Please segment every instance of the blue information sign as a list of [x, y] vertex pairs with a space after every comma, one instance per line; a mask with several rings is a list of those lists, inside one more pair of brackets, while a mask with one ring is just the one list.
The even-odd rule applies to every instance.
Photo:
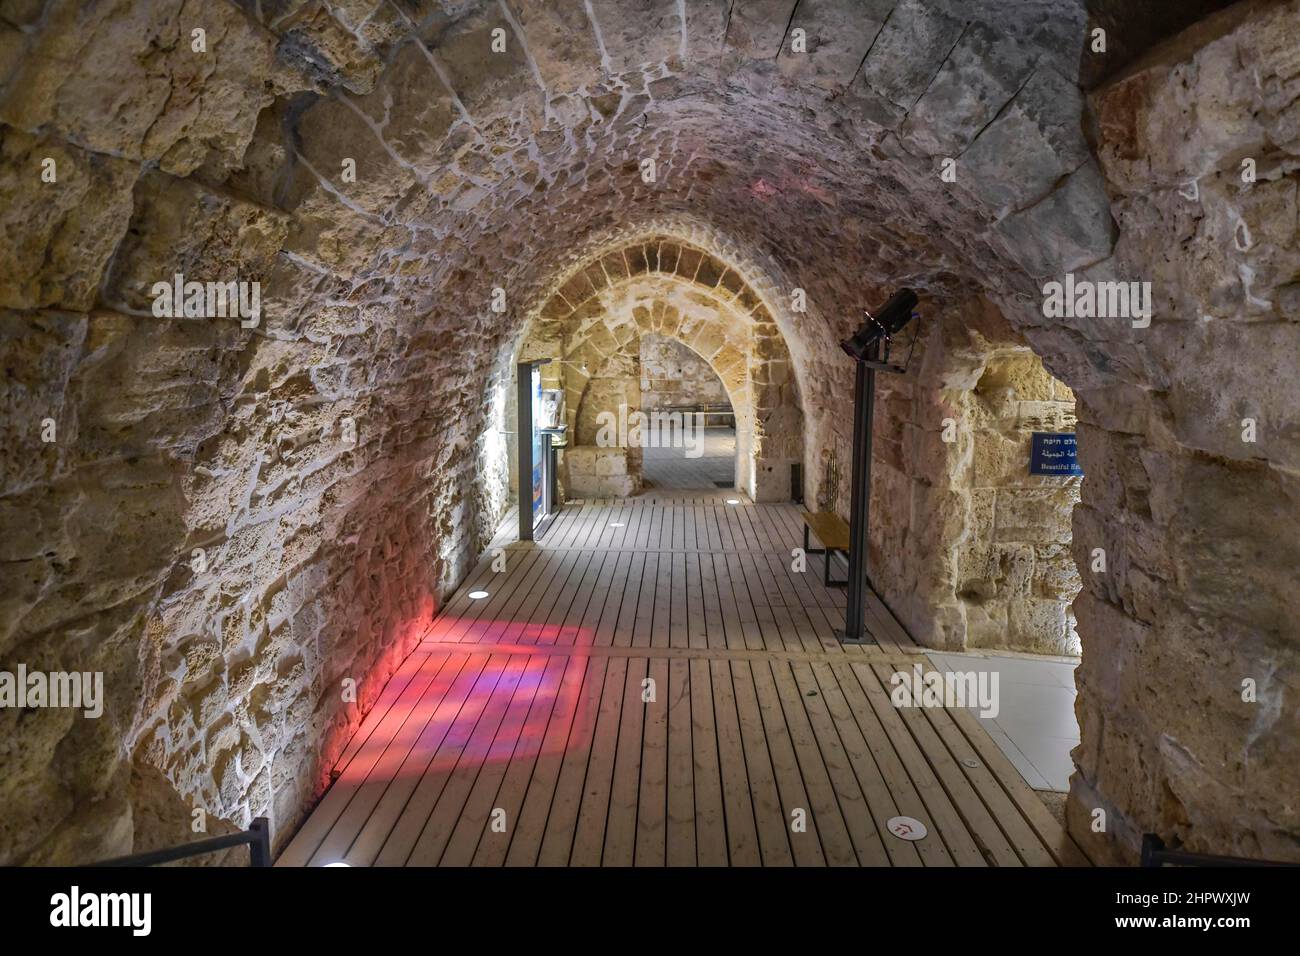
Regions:
[[1032, 448], [1030, 470], [1031, 475], [1077, 476], [1084, 474], [1077, 460], [1077, 446], [1075, 433], [1052, 433], [1034, 432], [1032, 436]]

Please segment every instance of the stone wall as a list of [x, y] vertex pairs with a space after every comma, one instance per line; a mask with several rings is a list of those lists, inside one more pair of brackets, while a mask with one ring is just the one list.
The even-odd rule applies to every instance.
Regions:
[[603, 447], [588, 445], [568, 448], [562, 455], [562, 489], [566, 497], [575, 499], [584, 498], [615, 498], [628, 497], [639, 493], [643, 486], [641, 454], [639, 449], [621, 446]]
[[623, 347], [606, 358], [598, 368], [592, 369], [591, 377], [587, 380], [573, 416], [575, 423], [573, 434], [577, 445], [596, 445], [603, 425], [612, 417], [614, 422], [620, 421], [620, 408], [626, 408], [629, 413], [641, 410], [641, 373], [639, 339], [633, 338]]
[[[642, 489], [642, 449], [634, 445], [623, 445], [618, 439], [618, 431], [633, 413], [641, 410], [640, 338], [634, 337], [602, 361], [600, 367], [591, 369], [574, 415], [573, 445], [561, 453], [562, 487], [564, 496], [578, 498], [628, 497], [637, 493]], [[569, 378], [561, 365], [558, 387], [565, 388]], [[615, 430], [614, 444], [608, 443], [611, 422]]]
[[974, 388], [963, 398], [974, 449], [964, 478], [970, 494], [967, 526], [957, 552], [958, 599], [964, 606], [967, 648], [998, 647], [1057, 655], [1079, 655], [1080, 645], [1070, 606], [1082, 586], [1071, 554], [1071, 513], [1078, 500], [1081, 478], [1029, 475], [1033, 432], [1072, 432], [1075, 426], [1074, 399], [1068, 388], [1047, 373], [1039, 359], [1027, 350], [993, 353]]
[[[492, 335], [475, 335], [473, 317], [455, 331], [484, 344], [457, 356], [446, 325], [412, 323], [419, 293], [396, 293], [375, 263], [401, 242], [376, 212], [386, 200], [372, 166], [345, 202], [312, 169], [324, 144], [344, 141], [366, 171], [366, 142], [347, 124], [332, 138], [329, 88], [367, 92], [406, 23], [387, 3], [347, 26], [324, 15], [257, 22], [236, 5], [124, 2], [9, 4], [0, 18], [0, 195], [7, 241], [0, 256], [0, 364], [5, 369], [0, 476], [0, 667], [103, 672], [106, 710], [97, 721], [57, 709], [0, 709], [0, 863], [80, 862], [194, 839], [192, 810], [205, 811], [210, 834], [268, 815], [280, 843], [323, 787], [343, 744], [493, 529], [505, 490], [485, 421], [495, 383]], [[252, 328], [233, 318], [155, 318], [151, 286], [178, 273], [197, 281], [260, 281], [262, 314]], [[413, 384], [432, 381], [437, 393], [414, 402]], [[191, 30], [202, 27], [207, 49], [194, 50]]]
[[[1077, 381], [1081, 460], [1086, 474], [1072, 542], [1084, 589], [1075, 605], [1083, 647], [1077, 708], [1081, 731], [1070, 803], [1071, 828], [1102, 859], [1132, 859], [1141, 834], [1148, 831], [1197, 851], [1300, 861], [1300, 655], [1295, 568], [1300, 567], [1300, 393], [1300, 230], [1297, 219], [1300, 159], [1300, 3], [1241, 3], [1148, 57], [1094, 95], [1092, 104], [1120, 239], [1114, 257], [1087, 271], [1089, 278], [1151, 282], [1154, 307], [1149, 327], [1122, 321], [1075, 320], [1079, 333], [1109, 341], [1107, 376]], [[1095, 810], [1106, 811], [1107, 831], [1093, 831]]]
[[[370, 0], [198, 3], [193, 0], [19, 0], [0, 14], [0, 195], [4, 440], [0, 460], [0, 663], [103, 669], [110, 689], [105, 717], [89, 722], [56, 710], [0, 713], [0, 862], [73, 862], [191, 836], [176, 829], [194, 804], [236, 824], [267, 811], [281, 840], [324, 785], [334, 756], [387, 675], [491, 531], [507, 497], [511, 364], [526, 325], [580, 272], [618, 251], [629, 276], [671, 239], [724, 265], [690, 281], [716, 299], [743, 275], [758, 355], [749, 382], [775, 400], [754, 449], [758, 459], [805, 460], [809, 499], [846, 510], [852, 366], [835, 344], [898, 285], [915, 286], [929, 315], [978, 324], [988, 302], [1076, 395], [1086, 477], [1072, 535], [1077, 565], [1106, 550], [1105, 575], [1085, 571], [1079, 600], [1081, 744], [1070, 810], [1075, 833], [1121, 853], [1147, 828], [1199, 849], [1296, 858], [1296, 647], [1296, 381], [1296, 2], [1248, 3], [1097, 91], [1087, 118], [1078, 64], [1111, 72], [1086, 49], [1086, 7], [1070, 0], [907, 0], [747, 3]], [[888, 597], [922, 640], [944, 645], [953, 626], [947, 564], [919, 566], [927, 541], [956, 541], [965, 520], [939, 424], [956, 411], [936, 387], [903, 380], [882, 431], [879, 496], [909, 491], [888, 475], [905, 454], [918, 480], [879, 533], [905, 556]], [[1122, 321], [1047, 320], [1042, 285], [1066, 274], [1152, 280], [1157, 314], [1145, 333]], [[262, 282], [261, 322], [154, 318], [151, 285], [180, 273], [197, 280]], [[925, 356], [937, 371], [961, 337], [947, 328]], [[1108, 810], [1107, 834], [1089, 837], [1094, 808]], [[792, 28], [808, 32], [809, 54], [790, 49]], [[343, 677], [360, 681], [358, 701], [343, 700]], [[780, 468], [753, 479], [786, 491]], [[1257, 682], [1257, 703], [1240, 699], [1245, 678]], [[1241, 442], [1244, 418], [1257, 421], [1256, 441]]]
[[[574, 420], [573, 443], [561, 453], [562, 493], [575, 498], [627, 497], [641, 492], [643, 452], [639, 445], [602, 444], [602, 434], [607, 441], [612, 423], [615, 430], [636, 423], [633, 413], [648, 413], [672, 404], [711, 402], [730, 403], [726, 386], [705, 359], [676, 339], [640, 330], [639, 325], [631, 326], [637, 334], [604, 359], [598, 368], [580, 365], [592, 374], [570, 372], [570, 360], [555, 361], [542, 369], [555, 368], [545, 382], [570, 393], [575, 379], [585, 379]], [[528, 355], [544, 354], [545, 333], [523, 346]], [[646, 436], [646, 440], [663, 440], [669, 436]], [[654, 308], [644, 313], [653, 319]]]
[[[1080, 480], [1028, 475], [1032, 431], [1067, 431], [1074, 427], [1074, 400], [1068, 388], [1051, 376], [991, 303], [976, 298], [945, 314], [924, 316], [918, 324], [919, 338], [914, 350], [906, 340], [893, 358], [899, 363], [911, 352], [906, 374], [879, 373], [873, 445], [870, 572], [875, 585], [918, 642], [948, 650], [991, 647], [1060, 655], [1077, 655], [1079, 647], [1069, 608], [1080, 586], [1070, 549], [1072, 507], [1078, 499]], [[838, 482], [849, 482], [848, 462], [823, 449], [822, 467]], [[848, 509], [829, 496], [821, 506], [834, 506], [847, 519]]]
[[701, 405], [730, 405], [730, 399], [721, 380], [704, 359], [684, 344], [662, 336], [651, 334], [641, 336], [641, 406], [648, 410]]

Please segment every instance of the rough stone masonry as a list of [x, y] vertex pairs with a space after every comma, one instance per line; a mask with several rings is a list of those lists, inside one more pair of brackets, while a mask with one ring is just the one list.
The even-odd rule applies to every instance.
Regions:
[[[884, 595], [918, 641], [940, 647], [986, 646], [1019, 631], [1082, 646], [1070, 828], [1098, 859], [1132, 859], [1137, 834], [1156, 831], [1195, 850], [1300, 860], [1300, 665], [1295, 568], [1300, 565], [1300, 238], [1300, 0], [1188, 4], [1143, 26], [1124, 20], [1127, 4], [1065, 0], [587, 0], [2, 0], [0, 13], [0, 351], [0, 667], [105, 674], [104, 716], [90, 721], [63, 709], [0, 709], [0, 863], [71, 863], [188, 840], [194, 807], [226, 827], [266, 814], [282, 839], [328, 782], [329, 768], [375, 696], [482, 547], [508, 501], [509, 465], [501, 408], [522, 334], [552, 298], [601, 257], [663, 236], [712, 256], [757, 295], [790, 355], [809, 501], [846, 513], [852, 368], [835, 344], [898, 285], [921, 292], [924, 336], [909, 371], [882, 401], [872, 557]], [[1073, 572], [1053, 549], [996, 539], [1004, 485], [993, 448], [976, 449], [975, 430], [989, 425], [1014, 446], [1033, 402], [1072, 402], [1086, 477], [1073, 500], [1048, 501], [1043, 513], [1072, 513]], [[1142, 330], [1121, 316], [1046, 318], [1041, 289], [1065, 278], [1151, 282], [1154, 316]], [[260, 319], [157, 317], [151, 289], [178, 276], [197, 282], [259, 282]]]

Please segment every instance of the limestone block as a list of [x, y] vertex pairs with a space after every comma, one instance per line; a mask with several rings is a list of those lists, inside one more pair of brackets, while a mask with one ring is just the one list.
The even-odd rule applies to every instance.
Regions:
[[783, 50], [782, 46], [795, 4], [792, 0], [754, 0], [748, 3], [733, 5], [727, 27], [726, 42], [728, 47], [754, 59], [769, 59], [777, 57], [778, 53], [789, 53], [788, 47]]
[[[487, 123], [501, 103], [518, 102], [526, 107], [535, 119], [540, 118], [544, 96], [530, 69], [522, 40], [514, 31], [501, 9], [494, 4], [458, 20], [448, 29], [438, 35], [430, 45], [446, 72], [449, 84], [469, 113], [481, 122]], [[492, 47], [494, 30], [503, 30], [506, 40], [504, 52], [495, 52]]]
[[715, 57], [722, 51], [730, 13], [734, 5], [728, 0], [699, 0], [681, 7], [685, 15], [685, 58], [694, 61]]
[[996, 544], [993, 551], [998, 568], [999, 577], [997, 581], [998, 596], [1006, 602], [1028, 597], [1032, 593], [1035, 570], [1035, 551], [1032, 545], [1020, 543]]
[[[302, 142], [301, 157], [312, 174], [326, 184], [329, 192], [338, 198], [328, 207], [331, 212], [340, 206], [350, 206], [379, 217], [397, 203], [416, 182], [415, 174], [395, 160], [373, 127], [373, 122], [355, 102], [341, 97], [326, 97], [318, 100], [303, 112], [298, 122], [298, 139]], [[355, 182], [348, 181], [355, 171]]]
[[996, 502], [996, 539], [1000, 541], [1034, 541], [1055, 540], [1057, 536], [1068, 537], [1071, 511], [1077, 499], [1077, 485], [1070, 483], [1060, 483], [1053, 487], [1033, 489], [999, 489]]
[[1066, 605], [1062, 602], [1050, 600], [1016, 599], [1008, 604], [1008, 638], [1010, 643], [1019, 648], [1033, 652], [1057, 655], [1068, 654], [1068, 629], [1066, 623]]
[[935, 65], [944, 61], [962, 34], [964, 23], [919, 0], [902, 0], [894, 9], [887, 22], [876, 38], [862, 67], [862, 80], [864, 85], [899, 107], [909, 110], [917, 103], [935, 73]]
[[131, 228], [116, 252], [107, 285], [114, 300], [132, 308], [152, 313], [154, 283], [171, 281], [180, 272], [187, 281], [215, 282], [258, 281], [267, 275], [289, 229], [287, 217], [279, 212], [208, 191], [191, 182], [153, 170], [142, 176], [136, 187], [136, 205]]
[[1029, 443], [1020, 436], [1012, 437], [989, 430], [976, 432], [974, 443], [972, 466], [972, 485], [977, 488], [993, 488], [1008, 484], [1025, 483], [1028, 477]]
[[1036, 594], [1065, 603], [1071, 602], [1081, 587], [1080, 575], [1068, 544], [1058, 542], [1035, 547], [1034, 574], [1033, 589]]
[[[726, 344], [712, 356], [711, 363], [719, 376], [726, 380], [744, 371], [746, 364], [746, 355], [734, 345]], [[779, 382], [770, 382], [774, 385], [779, 385]], [[755, 383], [760, 384], [756, 378]], [[770, 380], [771, 376], [765, 376]]]
[[[0, 394], [0, 495], [13, 495], [54, 478], [76, 449], [78, 429], [77, 405], [67, 400], [69, 385], [79, 361], [87, 335], [88, 323], [84, 316], [55, 312], [21, 313], [0, 311], [0, 362], [6, 370], [6, 386]], [[11, 553], [7, 549], [33, 546], [39, 537], [9, 536], [3, 551], [8, 560], [37, 556], [33, 553]], [[47, 419], [53, 420], [54, 430], [48, 443], [43, 439]], [[58, 523], [51, 523], [45, 530], [55, 532]]]
[[807, 53], [796, 53], [792, 50], [790, 36], [786, 36], [778, 63], [783, 74], [795, 80], [826, 89], [846, 88], [854, 79], [863, 59], [893, 6], [892, 0], [874, 0], [849, 6], [830, 0], [801, 0], [790, 23], [791, 29], [800, 28], [806, 32]]
[[[275, 37], [257, 28], [232, 4], [139, 3], [123, 0], [87, 6], [74, 0], [62, 0], [49, 6], [17, 77], [12, 75], [0, 108], [0, 120], [28, 129], [47, 127], [93, 151], [138, 161], [157, 160], [164, 171], [183, 177], [204, 164], [221, 171], [237, 165], [255, 128], [259, 111], [271, 102], [273, 88], [285, 80], [275, 64]], [[193, 51], [191, 30], [206, 29], [206, 52]]]
[[977, 386], [980, 391], [988, 387], [1010, 388], [1014, 393], [1014, 397], [1021, 401], [1054, 401], [1053, 387], [1056, 380], [1044, 369], [1041, 359], [1029, 352], [999, 357], [989, 363]]
[[[1226, 214], [1228, 230], [1213, 239], [1224, 241], [1231, 237], [1235, 248], [1242, 252], [1258, 246], [1293, 247], [1297, 244], [1297, 196], [1300, 190], [1295, 179], [1279, 179], [1271, 181], [1258, 181], [1247, 188], [1240, 188], [1240, 177], [1235, 180], [1216, 177], [1215, 184], [1223, 183], [1224, 203], [1216, 205], [1215, 213]], [[1290, 275], [1279, 277], [1281, 282], [1289, 281]]]
[[[457, 116], [451, 94], [441, 82], [423, 46], [413, 39], [399, 47], [372, 94], [354, 97], [349, 101], [362, 112], [376, 131], [378, 138], [402, 160], [426, 178], [436, 181], [445, 171], [451, 157], [444, 153], [451, 125]], [[358, 182], [364, 175], [376, 183], [385, 178], [385, 169], [391, 161], [381, 157], [365, 132], [357, 130], [355, 135], [366, 136], [364, 154], [369, 158], [364, 169], [358, 158]], [[337, 156], [321, 160], [328, 168], [322, 170], [344, 195], [351, 196], [350, 184], [339, 184], [336, 165], [329, 165]], [[349, 121], [349, 129], [356, 127]], [[349, 145], [345, 138], [341, 145]]]
[[970, 404], [970, 423], [972, 428], [981, 429], [1005, 429], [1008, 423], [1014, 423], [1017, 412], [1016, 391], [1012, 385], [996, 385], [982, 377], [973, 395], [978, 400]]
[[[1176, 343], [1162, 339], [1151, 342], [1175, 386], [1168, 397], [1175, 435], [1182, 444], [1227, 458], [1242, 460], [1264, 458], [1293, 468], [1300, 464], [1300, 439], [1291, 410], [1300, 402], [1300, 385], [1295, 374], [1295, 356], [1300, 348], [1300, 327], [1292, 323], [1244, 323], [1212, 322], [1195, 324]], [[1246, 441], [1248, 425], [1243, 421], [1254, 420], [1254, 442]], [[1256, 357], [1249, 363], [1241, 361], [1244, 355]]]
[[968, 186], [990, 209], [1022, 208], [1048, 193], [1061, 178], [1076, 169], [1090, 156], [1077, 120], [1084, 101], [1078, 87], [1048, 64], [1040, 64], [1010, 104], [974, 140], [958, 160], [958, 181]]
[[967, 645], [967, 636], [968, 632], [964, 608], [952, 605], [945, 605], [918, 611], [911, 623], [911, 632], [921, 645], [941, 650], [962, 651]]
[[693, 282], [704, 258], [700, 251], [693, 248], [683, 247], [676, 266], [676, 275]]
[[1202, 46], [1190, 59], [1172, 66], [1160, 62], [1098, 92], [1093, 99], [1106, 140], [1100, 155], [1109, 173], [1124, 192], [1184, 184], [1230, 164], [1250, 149], [1248, 144], [1262, 142], [1273, 112], [1257, 77], [1290, 72], [1289, 61], [1297, 34], [1293, 16], [1288, 16], [1283, 5], [1265, 15], [1249, 19], [1237, 29]]
[[711, 361], [717, 357], [726, 343], [724, 330], [713, 324], [702, 325], [696, 333], [688, 339], [687, 343], [690, 347], [704, 358]]
[[[86, 151], [59, 140], [35, 137], [15, 128], [0, 127], [0, 216], [7, 238], [0, 250], [0, 306], [12, 308], [61, 307], [85, 311], [95, 304], [98, 286], [111, 255], [130, 222], [133, 186], [140, 171], [134, 163]], [[52, 162], [56, 182], [42, 182], [47, 160]]]
[[998, 228], [1023, 266], [1036, 276], [1059, 276], [1107, 257], [1111, 253], [1114, 229], [1109, 203], [1099, 170], [1093, 162], [1087, 162], [1070, 176], [1062, 186], [1036, 205], [1001, 222]]
[[1170, 578], [1179, 581], [1182, 600], [1193, 610], [1214, 619], [1229, 620], [1263, 631], [1289, 628], [1293, 581], [1278, 570], [1298, 566], [1300, 543], [1300, 511], [1294, 507], [1300, 488], [1296, 479], [1260, 463], [1239, 463], [1204, 457], [1181, 456], [1152, 485], [1150, 497], [1151, 516], [1156, 527], [1164, 529], [1165, 544], [1161, 550], [1174, 568]]
[[966, 627], [966, 639], [964, 648], [1003, 647], [1008, 646], [1010, 634], [1007, 605], [1001, 601], [993, 601], [985, 603], [966, 601], [964, 605], [964, 612]]
[[[1255, 765], [1253, 760], [1281, 742], [1278, 735], [1290, 732], [1284, 721], [1260, 720], [1260, 710], [1241, 701], [1238, 676], [1251, 666], [1244, 659], [1265, 660], [1275, 652], [1259, 644], [1259, 636], [1227, 626], [1208, 630], [1173, 608], [1164, 626], [1138, 629], [1108, 605], [1081, 600], [1078, 609], [1082, 620], [1107, 625], [1092, 641], [1076, 677], [1081, 699], [1104, 708], [1106, 731], [1097, 752], [1082, 754], [1096, 785], [1121, 806], [1133, 826], [1141, 830], [1173, 833], [1202, 848], [1249, 845], [1256, 848], [1251, 855], [1287, 858], [1287, 838], [1279, 833], [1294, 825], [1289, 820], [1280, 826], [1264, 805], [1269, 802], [1258, 784], [1260, 765], [1282, 768], [1276, 784], [1290, 788], [1293, 763], [1283, 760]], [[1134, 703], [1155, 692], [1167, 703], [1157, 728]], [[1095, 644], [1104, 648], [1105, 657], [1091, 662]], [[1214, 786], [1205, 787], [1211, 768], [1215, 768]], [[1225, 675], [1221, 686], [1204, 675]], [[1235, 821], [1230, 828], [1222, 828], [1224, 818]]]
[[[384, 62], [372, 47], [372, 42], [392, 39], [399, 27], [400, 19], [382, 3], [335, 3], [329, 4], [304, 3], [287, 16], [276, 19], [271, 25], [281, 39], [276, 51], [279, 57], [322, 86], [341, 86], [355, 93], [366, 93], [372, 89]], [[372, 13], [380, 14], [374, 31], [360, 36], [357, 31], [359, 24], [368, 21]], [[382, 23], [385, 13], [389, 13], [388, 23]]]
[[1073, 429], [1076, 423], [1072, 404], [1054, 402], [1022, 401], [1018, 403], [1017, 422], [1019, 428], [1026, 432], [1061, 432]]
[[566, 493], [569, 497], [628, 497], [640, 490], [640, 480], [632, 475], [601, 475], [585, 472], [576, 472], [570, 467], [565, 485]]
[[[612, 359], [621, 354], [619, 342], [605, 325], [597, 325], [592, 330], [585, 343], [598, 354]], [[600, 375], [619, 375], [621, 369], [615, 365], [608, 365], [602, 362], [597, 368], [592, 369]], [[628, 363], [629, 356], [623, 355], [623, 362]], [[630, 369], [623, 367], [621, 371], [626, 372]]]
[[584, 271], [580, 271], [560, 288], [559, 292], [570, 305], [576, 309], [595, 295], [595, 290], [589, 278]]
[[582, 5], [576, 4], [556, 4], [547, 0], [510, 0], [509, 6], [526, 39], [529, 54], [536, 65], [546, 87], [551, 93], [572, 91], [585, 86], [594, 86], [600, 74], [601, 62], [594, 31]]
[[695, 282], [711, 290], [718, 288], [728, 270], [727, 266], [712, 256], [703, 256], [695, 275]]
[[679, 15], [680, 4], [673, 0], [589, 0], [594, 23], [599, 32], [610, 69], [616, 73], [623, 73], [644, 65], [662, 62], [680, 54], [683, 37]]
[[952, 157], [960, 154], [1016, 94], [1034, 66], [1034, 51], [1021, 46], [1012, 36], [975, 22], [967, 28], [930, 84], [912, 109], [899, 134], [927, 154]]

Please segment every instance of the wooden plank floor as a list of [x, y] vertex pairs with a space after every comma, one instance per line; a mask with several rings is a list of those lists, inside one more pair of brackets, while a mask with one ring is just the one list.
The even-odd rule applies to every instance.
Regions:
[[[834, 636], [843, 623], [843, 590], [821, 587], [820, 556], [794, 571], [791, 550], [802, 542], [797, 507], [753, 504], [733, 491], [649, 494], [632, 500], [570, 502], [537, 543], [515, 543], [513, 516], [385, 689], [336, 766], [337, 779], [282, 853], [276, 865], [720, 865], [1046, 865], [1087, 863], [1054, 819], [966, 709], [895, 708], [889, 700], [891, 674], [928, 663], [878, 598], [869, 606], [868, 625], [876, 645], [844, 646]], [[888, 819], [913, 816], [930, 830], [920, 842], [902, 841], [885, 830]]]

